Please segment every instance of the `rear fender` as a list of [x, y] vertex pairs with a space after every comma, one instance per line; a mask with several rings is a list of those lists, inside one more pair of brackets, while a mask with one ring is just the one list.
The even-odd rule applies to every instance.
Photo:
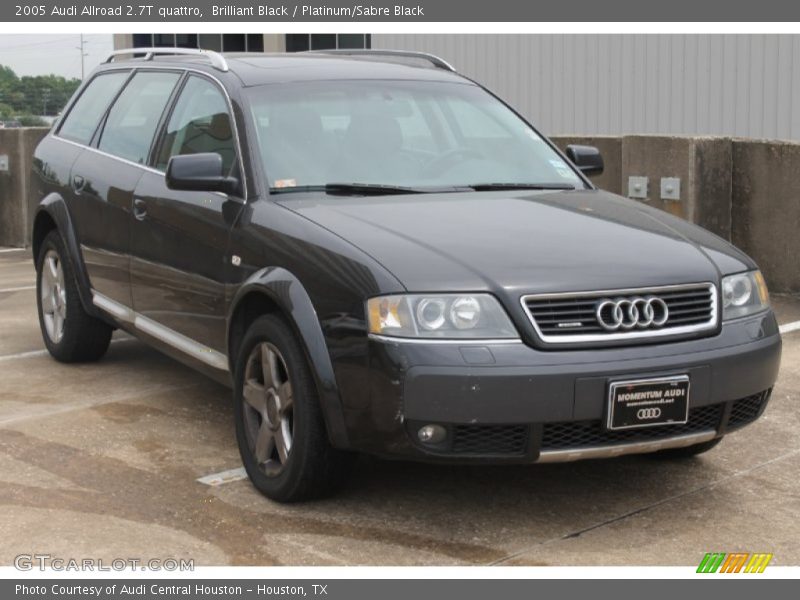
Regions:
[[67, 252], [67, 257], [75, 277], [80, 299], [84, 309], [88, 314], [102, 318], [100, 313], [93, 304], [90, 282], [71, 217], [65, 201], [62, 196], [56, 193], [51, 193], [41, 200], [34, 216], [32, 236], [32, 247], [34, 263], [37, 259], [40, 247], [49, 230], [54, 226], [60, 234]]

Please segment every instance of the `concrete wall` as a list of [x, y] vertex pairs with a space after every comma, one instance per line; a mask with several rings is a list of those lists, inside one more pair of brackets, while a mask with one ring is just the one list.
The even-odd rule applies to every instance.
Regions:
[[757, 261], [773, 291], [782, 292], [800, 292], [800, 184], [797, 177], [800, 172], [800, 144], [778, 143], [767, 141], [745, 140], [734, 140], [732, 145], [733, 153], [732, 186], [732, 241]]
[[39, 200], [32, 194], [30, 176], [31, 160], [35, 147], [48, 130], [47, 128], [17, 128], [15, 129], [0, 129], [0, 155], [8, 155], [9, 170], [0, 172], [0, 246], [25, 246], [30, 242], [31, 216]]
[[[726, 239], [731, 237], [730, 205], [731, 199], [731, 140], [727, 138], [711, 138], [652, 136], [625, 136], [622, 142], [622, 184], [624, 196], [628, 194], [628, 176], [647, 176], [649, 180], [647, 203], [700, 225]], [[677, 200], [661, 199], [661, 178], [678, 178], [680, 182], [680, 194]]]

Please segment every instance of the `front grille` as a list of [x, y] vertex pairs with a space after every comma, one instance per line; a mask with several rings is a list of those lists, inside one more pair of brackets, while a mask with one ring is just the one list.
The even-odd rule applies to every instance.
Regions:
[[755, 421], [761, 413], [768, 400], [771, 393], [771, 389], [734, 401], [728, 423], [728, 429], [741, 427]]
[[520, 456], [525, 454], [529, 435], [529, 427], [524, 425], [454, 425], [452, 431], [452, 445], [451, 450], [452, 454], [468, 455], [493, 455]]
[[688, 423], [677, 425], [668, 425], [636, 429], [611, 431], [604, 428], [601, 420], [548, 423], [544, 424], [541, 451], [595, 447], [662, 439], [688, 434], [717, 429], [721, 420], [723, 404], [715, 404], [690, 409]]
[[[715, 328], [717, 319], [717, 301], [714, 284], [695, 284], [691, 285], [642, 289], [527, 296], [523, 297], [523, 303], [540, 338], [547, 343], [574, 343], [597, 342], [686, 334]], [[602, 325], [598, 316], [598, 308], [606, 301], [617, 302], [651, 298], [662, 299], [667, 308], [666, 320], [661, 324], [658, 313], [654, 323], [648, 324], [644, 315], [636, 325], [627, 321], [629, 314], [625, 311], [626, 325], [612, 331]], [[608, 324], [614, 325], [611, 310], [603, 312]], [[663, 309], [657, 308], [656, 313]]]

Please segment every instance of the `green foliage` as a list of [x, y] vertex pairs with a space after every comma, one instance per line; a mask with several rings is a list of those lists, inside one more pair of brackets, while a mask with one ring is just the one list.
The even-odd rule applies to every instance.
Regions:
[[18, 119], [20, 123], [24, 127], [45, 127], [49, 124], [39, 116], [31, 115], [19, 115]]
[[62, 76], [52, 75], [28, 76], [18, 77], [12, 69], [6, 66], [0, 65], [0, 119], [18, 118], [24, 125], [31, 115], [42, 115], [55, 116], [63, 109], [69, 99], [80, 84], [80, 79], [67, 79]]

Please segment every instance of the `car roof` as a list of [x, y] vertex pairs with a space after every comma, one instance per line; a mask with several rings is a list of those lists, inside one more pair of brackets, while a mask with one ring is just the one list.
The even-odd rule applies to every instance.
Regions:
[[[437, 66], [422, 56], [389, 55], [364, 53], [353, 55], [313, 53], [224, 53], [223, 56], [230, 72], [236, 75], [244, 87], [296, 81], [316, 81], [354, 79], [377, 79], [447, 81], [465, 83], [472, 83], [455, 72]], [[114, 66], [144, 66], [149, 65], [187, 67], [219, 75], [219, 71], [203, 55], [159, 55], [146, 60], [142, 58], [116, 61], [102, 65], [101, 70]]]

